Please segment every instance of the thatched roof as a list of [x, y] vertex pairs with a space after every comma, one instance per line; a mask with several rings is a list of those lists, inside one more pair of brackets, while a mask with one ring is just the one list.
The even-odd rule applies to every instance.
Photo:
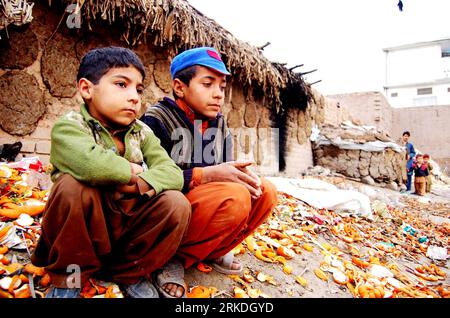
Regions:
[[[207, 17], [193, 7], [185, 0], [77, 0], [81, 7], [82, 20], [83, 26], [92, 29], [92, 21], [102, 19], [111, 24], [115, 22], [121, 23], [125, 26], [122, 37], [131, 47], [142, 42], [150, 42], [155, 45], [167, 49], [172, 57], [179, 52], [189, 48], [206, 45], [215, 47], [221, 52], [223, 59], [235, 78], [248, 88], [258, 88], [276, 107], [305, 107], [305, 101], [311, 95], [309, 87], [302, 79], [300, 75], [292, 72], [280, 65], [271, 62], [263, 56], [259, 49], [239, 40], [213, 20]], [[290, 96], [288, 106], [281, 96]], [[64, 3], [72, 4], [74, 0], [60, 0]], [[291, 97], [296, 95], [299, 99]]]
[[0, 30], [4, 29], [10, 24], [18, 25], [22, 25], [31, 22], [32, 18], [32, 13], [33, 3], [28, 3], [27, 0], [0, 0]]

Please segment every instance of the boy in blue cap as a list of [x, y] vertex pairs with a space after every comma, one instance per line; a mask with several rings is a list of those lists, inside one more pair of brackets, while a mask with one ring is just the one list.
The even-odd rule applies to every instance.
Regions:
[[[184, 237], [176, 255], [187, 268], [200, 261], [208, 261], [219, 272], [226, 274], [238, 274], [243, 270], [242, 265], [235, 259], [231, 250], [256, 229], [270, 214], [277, 202], [276, 188], [268, 181], [255, 175], [248, 167], [253, 162], [242, 162], [232, 161], [232, 136], [227, 128], [225, 120], [220, 111], [224, 103], [227, 76], [230, 74], [216, 49], [209, 47], [199, 47], [182, 52], [173, 59], [170, 69], [175, 100], [166, 97], [156, 105], [148, 108], [141, 120], [151, 127], [161, 141], [161, 144], [183, 171], [184, 177], [183, 191], [192, 205], [192, 215], [186, 236]], [[175, 284], [166, 284], [165, 291], [173, 294], [180, 287]]]

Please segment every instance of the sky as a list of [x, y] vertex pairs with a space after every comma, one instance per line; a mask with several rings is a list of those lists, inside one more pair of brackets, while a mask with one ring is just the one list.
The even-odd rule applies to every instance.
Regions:
[[398, 0], [210, 0], [187, 0], [191, 5], [229, 31], [240, 40], [255, 46], [261, 46], [268, 42], [272, 43], [264, 49], [263, 54], [271, 61], [287, 63], [286, 67], [305, 64], [294, 71], [305, 72], [315, 69], [318, 70], [303, 77], [310, 83], [322, 80], [312, 86], [325, 95], [369, 91], [382, 91], [385, 83], [385, 55], [383, 48], [418, 42], [450, 38], [450, 0], [403, 0], [403, 12], [397, 6]]

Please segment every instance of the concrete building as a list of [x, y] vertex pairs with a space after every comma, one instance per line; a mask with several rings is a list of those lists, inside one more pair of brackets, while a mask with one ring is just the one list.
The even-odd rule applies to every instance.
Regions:
[[[384, 88], [384, 94], [376, 91], [334, 95], [327, 96], [334, 104], [338, 103], [344, 111], [344, 118], [376, 127], [384, 131], [396, 140], [400, 138], [402, 133], [407, 130], [411, 132], [411, 140], [416, 148], [423, 153], [428, 153], [450, 171], [450, 37], [440, 40], [410, 44], [383, 49], [386, 54], [386, 82]], [[326, 113], [330, 111], [326, 108]]]
[[395, 107], [433, 106], [440, 105], [450, 105], [450, 37], [433, 41], [416, 43], [387, 48], [383, 49], [386, 56], [386, 74], [384, 92], [390, 104]]

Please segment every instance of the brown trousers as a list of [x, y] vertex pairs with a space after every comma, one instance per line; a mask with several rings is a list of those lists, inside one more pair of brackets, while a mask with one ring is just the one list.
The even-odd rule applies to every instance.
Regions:
[[416, 177], [415, 175], [414, 180], [415, 193], [419, 195], [425, 195], [426, 191], [426, 177], [422, 176], [420, 177]]
[[148, 277], [152, 272], [161, 267], [174, 256], [188, 227], [191, 213], [191, 206], [182, 193], [177, 191], [166, 191], [152, 198], [136, 198], [116, 201], [112, 199], [111, 189], [85, 185], [67, 174], [58, 178], [52, 189], [42, 221], [42, 233], [32, 257], [32, 261], [35, 265], [44, 266], [51, 276], [53, 285], [57, 287], [67, 287], [66, 279], [72, 274], [68, 270], [68, 265], [77, 264], [81, 270], [81, 288], [92, 275], [119, 283], [128, 284], [136, 282], [142, 277]]
[[277, 203], [277, 191], [273, 184], [262, 178], [262, 196], [256, 200], [252, 200], [249, 191], [241, 184], [229, 182], [215, 182], [199, 185], [185, 195], [192, 204], [192, 212], [191, 221], [187, 232], [176, 254], [184, 261], [184, 266], [187, 268], [200, 261], [213, 259], [222, 256], [231, 250], [256, 229], [270, 214]]
[[426, 192], [429, 193], [431, 192], [432, 186], [432, 176], [430, 175], [426, 177]]

